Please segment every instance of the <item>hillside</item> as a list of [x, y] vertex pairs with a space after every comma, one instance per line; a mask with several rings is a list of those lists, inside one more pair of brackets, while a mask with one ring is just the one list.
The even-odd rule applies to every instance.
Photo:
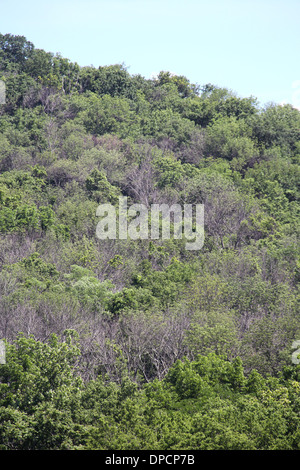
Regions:
[[[187, 78], [162, 71], [153, 80], [130, 74], [124, 64], [82, 67], [61, 56], [37, 48], [24, 37], [0, 33], [0, 80], [5, 84], [5, 103], [0, 104], [0, 335], [6, 346], [6, 364], [0, 366], [0, 449], [300, 449], [299, 411], [300, 369], [293, 344], [300, 339], [299, 302], [300, 259], [299, 254], [300, 111], [291, 106], [270, 103], [262, 107], [253, 96], [241, 99], [236, 92], [210, 84], [193, 84]], [[128, 205], [141, 204], [148, 209], [155, 204], [204, 205], [204, 243], [201, 249], [187, 251], [185, 238], [99, 239], [96, 235], [98, 205], [111, 204], [118, 211], [119, 197], [127, 197]]]

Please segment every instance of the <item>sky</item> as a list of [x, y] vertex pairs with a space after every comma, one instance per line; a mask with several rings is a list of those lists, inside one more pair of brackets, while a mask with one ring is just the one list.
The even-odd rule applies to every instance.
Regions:
[[92, 65], [96, 67], [114, 64], [124, 64], [130, 74], [139, 74], [148, 79], [162, 70], [185, 76], [191, 83], [202, 85], [210, 83], [231, 90], [240, 97], [254, 96], [262, 107], [271, 102], [280, 104], [289, 103], [300, 109], [300, 0], [137, 0], [0, 0], [0, 33], [24, 36], [38, 48], [61, 55], [82, 66]]

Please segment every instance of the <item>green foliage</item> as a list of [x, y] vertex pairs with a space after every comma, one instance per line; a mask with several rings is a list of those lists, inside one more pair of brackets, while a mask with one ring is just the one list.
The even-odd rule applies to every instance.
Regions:
[[79, 122], [83, 124], [87, 132], [98, 135], [111, 134], [115, 134], [122, 138], [128, 137], [128, 131], [130, 128], [130, 136], [135, 137], [139, 136], [139, 129], [132, 103], [129, 99], [122, 97], [114, 97], [107, 94], [100, 97], [93, 93], [89, 92], [83, 103], [84, 109], [79, 113], [77, 118]]
[[25, 63], [26, 59], [30, 57], [34, 49], [34, 45], [23, 36], [18, 35], [4, 34], [0, 34], [0, 48], [2, 53], [1, 58], [1, 68], [11, 62], [15, 63], [21, 66]]
[[234, 169], [240, 170], [251, 161], [252, 158], [256, 156], [257, 151], [255, 147], [255, 142], [251, 138], [251, 134], [244, 120], [238, 119], [234, 116], [229, 117], [223, 117], [214, 121], [208, 126], [205, 153], [208, 155], [213, 155], [214, 157], [226, 159], [230, 160]]
[[85, 308], [98, 312], [102, 310], [106, 310], [112, 295], [113, 284], [108, 280], [101, 282], [96, 278], [94, 273], [89, 269], [74, 265], [75, 266], [71, 266], [71, 270], [70, 274], [65, 274], [66, 284], [66, 289], [72, 296], [74, 295]]
[[[241, 98], [226, 88], [190, 83], [188, 79], [162, 70], [155, 79], [130, 74], [123, 64], [84, 68], [57, 54], [38, 49], [24, 37], [0, 33], [0, 79], [6, 83], [6, 103], [0, 106], [0, 335], [6, 340], [7, 364], [0, 364], [0, 449], [185, 450], [226, 450], [299, 450], [299, 365], [292, 361], [299, 336], [299, 281], [300, 277], [299, 216], [300, 111], [290, 106], [269, 105], [260, 109], [254, 97]], [[205, 241], [200, 251], [187, 251], [184, 238], [165, 240], [100, 240], [96, 237], [97, 207], [102, 202], [114, 204], [118, 215], [118, 196], [127, 196], [129, 205], [142, 202], [149, 209], [151, 204], [203, 204]]]
[[80, 354], [73, 331], [66, 331], [64, 341], [60, 342], [54, 335], [47, 344], [19, 336], [13, 344], [6, 343], [7, 351], [7, 363], [0, 368], [0, 384], [1, 392], [0, 415], [1, 424], [0, 443], [2, 450], [22, 449], [27, 450], [123, 450], [144, 450], [149, 449], [172, 450], [184, 449], [203, 450], [295, 450], [299, 449], [298, 416], [297, 418], [299, 383], [293, 378], [288, 378], [288, 369], [285, 378], [263, 378], [255, 369], [249, 376], [245, 376], [241, 360], [237, 357], [232, 363], [214, 354], [199, 357], [194, 361], [177, 361], [170, 369], [164, 380], [155, 380], [139, 388], [125, 373], [120, 383], [106, 381], [100, 377], [84, 383], [78, 376], [77, 358]]
[[174, 84], [178, 91], [179, 95], [185, 98], [193, 94], [197, 93], [199, 87], [195, 84], [191, 84], [187, 78], [183, 76], [172, 75], [169, 71], [161, 71], [158, 75], [155, 81], [156, 87], [160, 87], [165, 84]]
[[106, 175], [97, 169], [95, 169], [86, 180], [86, 188], [91, 198], [95, 200], [99, 203], [100, 202], [109, 202], [115, 203], [119, 200], [117, 199], [120, 194], [116, 188], [108, 182]]
[[253, 130], [254, 134], [260, 145], [270, 148], [278, 145], [285, 153], [288, 156], [292, 155], [295, 150], [297, 142], [299, 138], [300, 122], [299, 111], [290, 105], [279, 105], [271, 104], [264, 109], [264, 110], [249, 121]]
[[115, 65], [107, 66], [96, 69], [89, 67], [84, 67], [81, 71], [79, 80], [83, 91], [91, 91], [99, 95], [122, 96], [131, 98], [134, 97], [134, 87], [130, 76], [125, 67], [117, 64]]

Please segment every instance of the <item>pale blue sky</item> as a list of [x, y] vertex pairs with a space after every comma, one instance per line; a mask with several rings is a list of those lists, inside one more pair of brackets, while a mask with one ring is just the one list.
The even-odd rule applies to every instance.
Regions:
[[95, 66], [124, 63], [131, 74], [139, 73], [147, 78], [163, 69], [186, 77], [192, 82], [202, 84], [210, 83], [231, 89], [241, 97], [256, 96], [262, 105], [271, 101], [279, 103], [288, 102], [300, 107], [300, 0], [183, 0], [54, 0], [46, 2], [42, 0], [0, 0], [0, 32], [23, 35], [38, 47], [54, 53], [58, 52], [82, 66], [91, 64]]

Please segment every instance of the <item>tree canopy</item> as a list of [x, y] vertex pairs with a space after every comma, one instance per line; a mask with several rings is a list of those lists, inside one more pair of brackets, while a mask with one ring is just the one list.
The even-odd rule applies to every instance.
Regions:
[[[6, 364], [0, 364], [0, 449], [175, 450], [181, 449], [252, 450], [299, 450], [299, 370], [297, 343], [300, 339], [299, 304], [300, 259], [299, 242], [300, 111], [289, 105], [269, 104], [261, 108], [254, 96], [242, 98], [232, 91], [213, 84], [191, 83], [188, 78], [165, 71], [150, 79], [130, 74], [125, 64], [82, 67], [66, 58], [37, 48], [24, 37], [0, 33], [0, 79], [5, 85], [5, 103], [0, 104], [0, 337], [6, 344]], [[126, 197], [129, 204], [143, 204], [148, 210], [152, 204], [183, 205], [204, 204], [204, 244], [200, 250], [186, 251], [185, 238], [100, 240], [96, 235], [98, 204], [110, 203], [118, 214], [118, 197]]]

